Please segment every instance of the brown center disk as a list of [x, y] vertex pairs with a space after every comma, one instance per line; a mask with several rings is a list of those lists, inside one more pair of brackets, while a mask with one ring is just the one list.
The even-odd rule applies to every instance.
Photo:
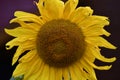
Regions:
[[39, 53], [39, 55], [45, 63], [49, 64], [50, 66], [57, 67], [66, 67], [72, 64], [76, 61], [80, 59], [82, 56], [85, 50], [85, 46], [84, 37], [80, 28], [75, 24], [70, 22], [71, 21], [61, 19], [59, 20], [53, 20], [46, 23], [41, 27], [38, 33], [36, 44], [38, 53]]

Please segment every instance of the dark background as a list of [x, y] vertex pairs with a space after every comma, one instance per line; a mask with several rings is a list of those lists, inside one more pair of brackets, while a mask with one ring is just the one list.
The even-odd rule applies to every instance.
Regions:
[[[98, 80], [120, 80], [120, 48], [120, 36], [119, 38], [120, 32], [120, 21], [119, 23], [120, 15], [120, 8], [119, 10], [120, 4], [120, 0], [78, 0], [80, 1], [79, 6], [91, 6], [92, 9], [94, 9], [94, 14], [100, 15], [107, 16], [111, 19], [110, 20], [111, 23], [109, 27], [106, 27], [107, 30], [112, 34], [109, 38], [105, 37], [105, 38], [113, 44], [118, 47], [117, 50], [102, 49], [102, 55], [107, 56], [105, 57], [110, 57], [114, 56], [117, 57], [117, 61], [111, 64], [113, 64], [113, 66], [110, 70], [106, 71], [102, 71], [96, 70], [96, 72]], [[12, 57], [14, 53], [16, 48], [14, 48], [10, 50], [6, 50], [5, 47], [5, 43], [13, 38], [13, 37], [6, 35], [3, 28], [7, 27], [8, 28], [12, 28], [12, 27], [17, 24], [9, 24], [9, 20], [13, 18], [14, 17], [13, 15], [16, 10], [20, 10], [29, 12], [33, 13], [38, 14], [38, 11], [34, 3], [33, 4], [33, 0], [1, 0], [0, 3], [0, 80], [9, 80], [15, 67], [15, 66], [12, 67], [11, 65]], [[105, 65], [108, 63], [104, 63], [96, 60], [95, 63], [95, 64], [100, 65]], [[109, 62], [108, 66], [110, 64]]]

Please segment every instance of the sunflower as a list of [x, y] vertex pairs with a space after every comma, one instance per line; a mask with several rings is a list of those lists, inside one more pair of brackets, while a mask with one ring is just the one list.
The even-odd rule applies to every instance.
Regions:
[[[105, 66], [98, 66], [94, 64], [95, 59], [97, 59], [104, 62], [113, 62], [117, 59], [115, 57], [111, 58], [105, 58], [105, 57], [101, 55], [100, 50], [101, 51], [100, 47], [103, 47], [112, 49], [116, 49], [116, 47], [111, 44], [102, 37], [102, 35], [108, 36], [111, 34], [105, 30], [103, 26], [109, 25], [109, 20], [108, 18], [103, 16], [93, 15], [93, 11], [89, 6], [76, 8], [79, 0], [69, 0], [65, 2], [64, 2], [60, 0], [40, 0], [39, 2], [35, 2], [41, 15], [39, 16], [34, 14], [21, 11], [16, 11], [15, 14], [15, 18], [10, 21], [10, 23], [20, 23], [19, 27], [12, 29], [5, 29], [6, 32], [10, 35], [16, 37], [5, 45], [7, 46], [6, 49], [10, 49], [14, 46], [18, 46], [18, 47], [12, 61], [13, 66], [17, 61], [18, 59], [19, 63], [13, 73], [13, 76], [16, 77], [22, 75], [24, 75], [24, 80], [97, 80], [96, 75], [94, 69], [102, 70], [106, 70], [110, 69], [113, 65]], [[29, 51], [26, 54], [19, 59], [20, 55], [24, 53], [25, 51]]]

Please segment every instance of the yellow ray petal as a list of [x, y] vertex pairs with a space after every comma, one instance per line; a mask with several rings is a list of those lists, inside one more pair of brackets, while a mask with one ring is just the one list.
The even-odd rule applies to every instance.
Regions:
[[[89, 61], [94, 62], [95, 61], [95, 57], [93, 55], [89, 55], [90, 52], [89, 49], [91, 47], [87, 46], [86, 47], [85, 53], [81, 59], [81, 60], [85, 58], [84, 57], [90, 58], [89, 59]], [[84, 61], [83, 60], [83, 62], [84, 62]]]
[[13, 58], [12, 65], [14, 65], [14, 64], [18, 59], [20, 55], [24, 52], [28, 50], [31, 50], [35, 48], [35, 43], [30, 41], [28, 42], [27, 42], [23, 44], [19, 45], [19, 46], [16, 51], [16, 53], [15, 53]]
[[94, 36], [98, 36], [103, 35], [109, 36], [110, 34], [110, 33], [104, 30], [103, 27], [100, 26], [105, 26], [100, 24], [98, 25], [94, 25], [89, 27], [85, 29], [81, 29], [83, 30], [83, 34], [86, 36], [92, 36], [90, 37]]
[[73, 70], [75, 75], [78, 79], [79, 80], [87, 80], [88, 78], [88, 76], [84, 73], [83, 72], [81, 66], [80, 68], [81, 64], [78, 62], [74, 64], [71, 68], [71, 70]]
[[49, 80], [57, 80], [55, 78], [56, 76], [54, 75], [56, 75], [54, 67], [50, 67], [49, 76]]
[[[43, 22], [42, 20], [37, 20], [36, 18], [30, 17], [21, 17], [19, 18], [15, 18], [10, 21], [10, 23], [17, 22], [17, 20], [19, 20], [29, 22], [33, 22], [40, 25], [44, 23]], [[39, 17], [38, 16], [38, 18], [39, 18]]]
[[77, 8], [70, 16], [69, 19], [73, 22], [77, 23], [78, 24], [83, 21], [84, 21], [85, 18], [88, 18], [88, 16], [91, 16], [93, 12], [93, 10], [89, 7], [81, 7]]
[[62, 72], [64, 79], [65, 80], [70, 80], [70, 75], [68, 69], [69, 68], [63, 68]]
[[108, 37], [112, 34], [110, 33], [103, 29], [104, 30], [102, 30], [104, 35]]
[[117, 59], [115, 57], [111, 58], [106, 58], [100, 54], [100, 49], [98, 49], [88, 46], [90, 47], [89, 51], [92, 53], [90, 54], [96, 57], [94, 58], [98, 58], [97, 59], [102, 61], [105, 62], [113, 62]]
[[79, 0], [68, 0], [65, 4], [65, 6], [63, 14], [63, 18], [67, 19], [70, 15], [75, 9], [77, 7], [78, 3]]
[[[25, 51], [22, 51], [22, 53], [17, 53], [17, 55], [19, 55], [19, 56], [18, 56], [13, 57], [12, 61], [12, 65], [14, 65], [17, 61], [19, 57], [21, 54]], [[19, 49], [19, 48], [18, 47], [18, 49]]]
[[21, 27], [32, 30], [37, 31], [39, 30], [42, 25], [43, 24], [39, 25], [41, 24], [31, 23], [25, 23], [25, 22], [18, 19], [17, 19], [13, 21], [19, 23]]
[[18, 64], [16, 68], [13, 73], [14, 78], [15, 77], [17, 76], [24, 75], [25, 74], [27, 70], [29, 70], [27, 67], [29, 66], [25, 64]]
[[39, 57], [36, 50], [32, 50], [30, 51], [19, 59], [19, 62], [26, 63], [24, 62], [28, 62], [35, 58], [39, 58]]
[[[8, 50], [14, 47], [14, 46], [18, 46], [24, 43], [25, 42], [29, 41], [33, 41], [34, 42], [35, 41], [34, 38], [28, 37], [29, 36], [25, 36], [23, 37], [18, 37], [6, 43], [6, 49]], [[32, 35], [32, 37], [33, 37], [33, 36]]]
[[[84, 61], [84, 59], [83, 60], [80, 60], [80, 63], [82, 66], [79, 67], [82, 67], [82, 69], [85, 69], [86, 71], [84, 71], [87, 74], [87, 76], [89, 76], [90, 80], [97, 80], [95, 72], [92, 66], [90, 66], [89, 64]], [[86, 72], [86, 71], [88, 71]], [[91, 79], [92, 78], [92, 79]]]
[[17, 21], [16, 20], [26, 21], [35, 22], [39, 24], [41, 24], [43, 22], [41, 18], [38, 16], [31, 13], [29, 13], [21, 11], [16, 11], [14, 15], [18, 18], [15, 18], [10, 21], [10, 23]]
[[24, 37], [19, 37], [21, 38], [16, 38], [6, 43], [6, 49], [8, 50], [14, 47], [15, 46], [17, 46], [21, 44], [21, 42], [27, 41], [26, 40], [26, 38]]
[[56, 79], [54, 80], [62, 80], [62, 69], [58, 68], [56, 68], [55, 72], [56, 70], [55, 74], [56, 72], [55, 76], [56, 74]]
[[[46, 64], [45, 63], [43, 69], [39, 69], [41, 70], [41, 74], [40, 72], [39, 75], [37, 79], [38, 80], [49, 80], [49, 66]], [[47, 75], [47, 76], [46, 77], [46, 75]]]
[[30, 28], [38, 32], [40, 29], [42, 25], [37, 24], [33, 23], [28, 23], [30, 24], [27, 24]]
[[89, 61], [89, 60], [85, 58], [85, 61], [91, 66], [96, 69], [103, 70], [109, 70], [112, 66], [113, 65], [107, 66], [97, 66], [93, 63]]
[[77, 76], [80, 74], [77, 74], [73, 67], [69, 67], [70, 75], [72, 80], [81, 80], [80, 77], [81, 76]]
[[78, 27], [87, 28], [94, 25], [104, 25], [100, 27], [104, 27], [105, 25], [109, 25], [109, 21], [108, 17], [101, 16], [93, 15], [94, 16], [90, 16], [85, 19], [77, 24], [80, 26]]
[[54, 19], [61, 18], [61, 17], [63, 13], [64, 6], [64, 2], [63, 2], [60, 0], [40, 0], [37, 5], [38, 5], [39, 10], [41, 14], [43, 17], [44, 19], [44, 16], [50, 18], [50, 19]]
[[[27, 68], [29, 68], [26, 72], [25, 76], [24, 74], [24, 79], [27, 80], [36, 80], [40, 77], [39, 76], [43, 70], [41, 71], [41, 67], [43, 69], [44, 65], [42, 61], [38, 58], [34, 57], [36, 58], [32, 60], [28, 63], [30, 64], [25, 63], [23, 63], [28, 65], [26, 66], [30, 66]], [[32, 75], [32, 76], [31, 77], [31, 75]]]
[[[96, 80], [93, 78], [93, 74], [90, 73], [90, 74], [84, 71], [84, 67], [85, 67], [87, 66], [82, 64], [83, 63], [84, 63], [84, 60], [80, 60], [80, 61], [76, 63], [76, 68], [75, 72], [76, 70], [81, 72], [79, 74], [80, 78], [82, 78], [82, 80], [88, 80], [86, 79], [91, 80]], [[86, 67], [90, 68], [90, 66], [88, 66]], [[81, 63], [81, 62], [82, 62], [82, 63]]]
[[41, 0], [37, 3], [38, 2], [35, 2], [37, 6], [40, 13], [41, 16], [42, 14], [42, 18], [45, 18], [43, 19], [47, 21], [50, 20], [50, 18], [46, 10], [45, 8], [44, 10], [44, 1], [46, 0]]
[[30, 17], [38, 17], [34, 14], [22, 11], [17, 11], [14, 13], [14, 17], [15, 16], [19, 18], [20, 17], [25, 17], [23, 16]]
[[101, 47], [109, 48], [112, 49], [116, 49], [116, 47], [103, 38], [101, 37], [86, 37], [86, 42], [87, 42], [94, 45]]
[[35, 31], [27, 29], [20, 27], [18, 27], [14, 29], [5, 29], [5, 32], [12, 36], [17, 37], [28, 35], [33, 36], [31, 35], [36, 35], [37, 33]]

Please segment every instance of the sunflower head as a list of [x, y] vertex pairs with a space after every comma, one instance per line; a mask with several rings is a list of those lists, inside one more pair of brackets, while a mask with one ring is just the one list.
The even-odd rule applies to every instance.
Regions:
[[[115, 57], [111, 58], [105, 58], [105, 57], [101, 55], [100, 50], [101, 51], [100, 47], [103, 47], [112, 49], [116, 49], [116, 47], [103, 38], [102, 35], [108, 36], [111, 34], [105, 30], [104, 27], [105, 26], [109, 25], [109, 20], [107, 17], [103, 16], [93, 15], [93, 11], [89, 6], [83, 7], [77, 7], [78, 3], [79, 0], [68, 0], [64, 2], [60, 0], [39, 0], [36, 4], [41, 15], [39, 16], [31, 13], [20, 11], [16, 11], [15, 14], [15, 18], [10, 21], [11, 23], [14, 22], [18, 23], [21, 25], [19, 27], [12, 29], [5, 29], [6, 33], [15, 37], [15, 38], [7, 43], [6, 46], [10, 46], [6, 49], [10, 49], [14, 46], [18, 46], [18, 47], [15, 54], [13, 58], [12, 64], [14, 65], [17, 60], [19, 63], [13, 73], [13, 76], [16, 77], [22, 75], [24, 75], [24, 80], [97, 80], [96, 75], [94, 69], [105, 70], [109, 70], [112, 66], [113, 65], [105, 66], [98, 66], [94, 64], [95, 59], [97, 59], [104, 62], [113, 62], [117, 59]], [[29, 52], [20, 58], [19, 58], [24, 52], [29, 50]]]

